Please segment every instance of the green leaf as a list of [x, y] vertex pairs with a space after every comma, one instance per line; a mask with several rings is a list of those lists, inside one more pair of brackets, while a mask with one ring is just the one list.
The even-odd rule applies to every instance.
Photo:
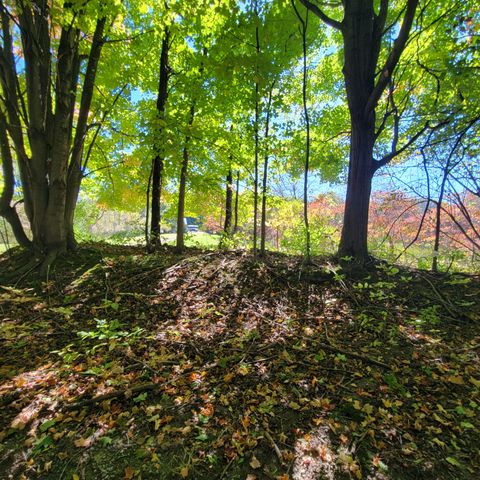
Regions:
[[146, 392], [139, 394], [137, 397], [133, 398], [133, 401], [136, 403], [140, 403], [146, 400], [148, 393]]
[[41, 424], [39, 428], [41, 432], [45, 432], [46, 431], [50, 428], [55, 425], [56, 421], [57, 420], [51, 419]]
[[453, 457], [446, 457], [446, 461], [448, 462], [452, 465], [458, 467], [462, 467], [461, 463], [456, 459]]

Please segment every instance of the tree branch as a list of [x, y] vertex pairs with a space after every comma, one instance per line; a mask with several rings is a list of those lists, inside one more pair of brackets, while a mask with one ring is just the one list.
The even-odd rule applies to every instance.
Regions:
[[[399, 149], [396, 148], [396, 139], [393, 143], [393, 148], [392, 152], [385, 156], [381, 159], [374, 162], [373, 166], [374, 172], [391, 162], [391, 160], [403, 152], [416, 142], [417, 139], [430, 127], [428, 121], [417, 133], [410, 138], [406, 144], [405, 144]], [[398, 136], [398, 131], [393, 135]], [[398, 126], [395, 127], [398, 129]]]
[[317, 16], [325, 23], [330, 26], [341, 31], [342, 31], [343, 27], [342, 23], [335, 20], [325, 14], [317, 5], [313, 3], [308, 0], [299, 0], [304, 6]]
[[399, 60], [401, 55], [404, 50], [408, 39], [415, 15], [416, 10], [419, 0], [408, 0], [406, 11], [398, 36], [394, 42], [394, 45], [387, 59], [375, 86], [366, 105], [364, 114], [367, 118], [375, 108], [379, 100], [390, 80], [392, 74]]

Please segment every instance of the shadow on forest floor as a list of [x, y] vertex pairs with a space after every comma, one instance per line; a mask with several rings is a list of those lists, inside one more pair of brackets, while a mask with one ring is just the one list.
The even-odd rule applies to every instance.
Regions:
[[380, 264], [354, 279], [325, 257], [306, 267], [299, 258], [272, 253], [258, 263], [246, 251], [204, 252], [192, 249], [180, 256], [169, 249], [147, 256], [141, 248], [91, 244], [60, 260], [43, 284], [32, 273], [12, 283], [6, 276], [22, 262], [22, 253], [0, 256], [0, 345], [0, 478], [37, 479], [281, 479], [475, 479], [480, 468], [480, 402], [479, 398], [480, 278], [466, 275], [437, 275]]

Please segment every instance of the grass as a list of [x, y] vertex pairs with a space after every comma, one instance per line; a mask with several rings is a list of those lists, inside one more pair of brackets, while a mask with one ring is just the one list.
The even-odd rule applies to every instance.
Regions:
[[[185, 235], [185, 245], [188, 247], [194, 247], [204, 249], [212, 250], [217, 248], [221, 239], [221, 235], [211, 234], [204, 232], [198, 231], [200, 232], [192, 232]], [[166, 234], [162, 235], [162, 239], [166, 244], [171, 245], [175, 245], [176, 241], [176, 234], [172, 233], [173, 234]]]

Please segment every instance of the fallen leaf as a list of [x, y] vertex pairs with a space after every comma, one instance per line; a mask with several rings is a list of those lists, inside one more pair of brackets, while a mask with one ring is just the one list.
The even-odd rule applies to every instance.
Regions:
[[478, 388], [480, 388], [480, 380], [477, 380], [473, 377], [469, 377], [469, 379], [470, 383], [471, 383]]
[[127, 480], [131, 480], [134, 476], [136, 472], [132, 467], [128, 466], [125, 469], [125, 474], [124, 479]]
[[89, 438], [81, 438], [74, 441], [74, 445], [77, 447], [80, 447], [87, 448], [91, 446], [93, 440], [92, 437], [87, 437]]
[[253, 454], [251, 461], [250, 460], [250, 465], [253, 469], [257, 469], [261, 467], [261, 464], [259, 460]]
[[180, 474], [182, 478], [187, 478], [189, 474], [189, 471], [188, 467], [184, 467], [180, 470]]
[[463, 385], [464, 383], [464, 381], [462, 377], [460, 376], [448, 376], [446, 379], [448, 382], [459, 385]]
[[461, 467], [461, 466], [460, 462], [453, 457], [446, 457], [446, 461], [450, 463], [452, 465], [457, 467]]

